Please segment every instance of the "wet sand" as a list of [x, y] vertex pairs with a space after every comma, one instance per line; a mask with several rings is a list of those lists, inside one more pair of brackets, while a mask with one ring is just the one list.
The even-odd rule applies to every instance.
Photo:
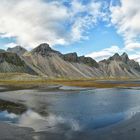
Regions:
[[3, 140], [139, 140], [140, 136], [140, 114], [137, 114], [137, 115], [130, 119], [119, 124], [106, 128], [101, 129], [91, 132], [86, 132], [88, 133], [82, 132], [77, 132], [79, 133], [74, 132], [68, 135], [66, 134], [60, 134], [48, 132], [35, 132], [33, 129], [29, 128], [20, 127], [5, 123], [1, 122], [0, 123], [0, 139]]
[[33, 129], [29, 128], [24, 128], [13, 125], [6, 123], [0, 122], [0, 140], [30, 140], [34, 139], [32, 137], [33, 133]]

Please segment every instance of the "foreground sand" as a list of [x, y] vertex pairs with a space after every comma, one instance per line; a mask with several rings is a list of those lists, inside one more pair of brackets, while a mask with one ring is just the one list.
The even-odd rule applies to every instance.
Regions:
[[140, 136], [140, 114], [138, 114], [127, 121], [121, 122], [118, 124], [107, 128], [103, 128], [98, 130], [86, 133], [82, 132], [76, 133], [75, 132], [71, 133], [71, 137], [70, 137], [65, 134], [60, 134], [48, 132], [35, 132], [33, 129], [29, 128], [20, 127], [13, 125], [1, 122], [0, 123], [0, 139], [3, 140], [139, 140]]

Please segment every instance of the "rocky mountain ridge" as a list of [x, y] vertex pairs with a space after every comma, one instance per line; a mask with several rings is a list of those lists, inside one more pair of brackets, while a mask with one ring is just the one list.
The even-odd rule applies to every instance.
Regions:
[[18, 54], [20, 56], [24, 54], [24, 53], [28, 51], [24, 48], [20, 46], [15, 46], [17, 47], [9, 48], [8, 47], [7, 52], [10, 52]]
[[[2, 51], [2, 53], [0, 50], [0, 65], [6, 62], [8, 66], [14, 65], [15, 70], [11, 70], [18, 73], [17, 64], [22, 66], [23, 65], [25, 66], [23, 72], [29, 73], [29, 68], [30, 70], [30, 74], [36, 73], [39, 75], [44, 76], [50, 78], [59, 78], [57, 77], [66, 78], [90, 78], [111, 77], [140, 77], [140, 67], [139, 63], [129, 59], [128, 55], [124, 52], [121, 56], [117, 53], [108, 59], [97, 62], [93, 59], [89, 57], [82, 56], [78, 56], [75, 52], [73, 53], [63, 54], [60, 52], [53, 49], [46, 43], [42, 43], [37, 47], [30, 51], [28, 51], [22, 47], [21, 46], [17, 46], [13, 48], [8, 48], [6, 52]], [[9, 71], [3, 69], [2, 71], [0, 68], [0, 72], [7, 72]], [[25, 67], [28, 67], [26, 72]], [[14, 57], [10, 55], [15, 55], [15, 57]], [[5, 66], [0, 66], [3, 67]]]
[[117, 53], [116, 52], [113, 56], [105, 60], [100, 61], [99, 64], [100, 68], [103, 72], [105, 76], [114, 77], [120, 76], [123, 77], [139, 77], [140, 73], [140, 67], [139, 63], [134, 61], [135, 60], [130, 60], [127, 54], [125, 53], [124, 53], [121, 55], [120, 55]]
[[[93, 77], [91, 76], [97, 77], [101, 75], [101, 71], [97, 70], [97, 68], [95, 67], [91, 67], [87, 64], [84, 64], [87, 62], [80, 62], [80, 60], [76, 53], [67, 54], [63, 54], [59, 52], [54, 50], [47, 44], [44, 43], [38, 46], [38, 47], [23, 55], [23, 60], [24, 58], [25, 62], [28, 62], [29, 66], [33, 67], [33, 69], [37, 69], [38, 71], [38, 73], [42, 73], [43, 74], [47, 77], [51, 77], [53, 78], [57, 77], [66, 78], [88, 78]], [[94, 59], [93, 62], [95, 62]], [[85, 56], [84, 58], [86, 58]]]

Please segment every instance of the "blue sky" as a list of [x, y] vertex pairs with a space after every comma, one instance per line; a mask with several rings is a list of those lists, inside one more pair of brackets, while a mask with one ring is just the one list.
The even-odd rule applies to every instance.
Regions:
[[103, 49], [108, 48], [108, 47], [116, 45], [116, 46], [120, 46], [120, 48], [123, 48], [124, 44], [122, 37], [118, 34], [117, 33], [115, 28], [111, 26], [109, 27], [105, 26], [108, 24], [103, 22], [102, 22], [92, 29], [90, 31], [88, 34], [88, 38], [90, 38], [86, 40], [82, 40], [78, 42], [74, 43], [64, 47], [63, 45], [56, 45], [55, 48], [60, 51], [64, 53], [73, 52], [75, 51], [76, 52], [80, 55], [85, 55], [90, 53], [94, 51], [99, 51]]
[[[80, 55], [84, 55], [89, 56], [97, 60], [101, 60], [110, 56], [117, 52], [121, 54], [125, 51], [130, 55], [130, 58], [134, 59], [140, 62], [140, 9], [140, 5], [139, 0], [127, 1], [129, 0], [29, 0], [31, 1], [25, 0], [20, 1], [18, 0], [1, 0], [0, 5], [0, 46], [1, 49], [5, 49], [9, 47], [13, 47], [19, 44], [29, 50], [35, 47], [41, 43], [45, 42], [49, 44], [55, 49], [59, 50], [63, 53], [76, 52]], [[12, 8], [11, 12], [8, 11]]]

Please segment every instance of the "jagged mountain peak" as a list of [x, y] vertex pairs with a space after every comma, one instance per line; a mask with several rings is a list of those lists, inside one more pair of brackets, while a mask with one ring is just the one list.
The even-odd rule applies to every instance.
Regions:
[[113, 56], [108, 59], [109, 60], [121, 60], [121, 56], [117, 53], [116, 52]]
[[76, 52], [71, 52], [73, 53], [68, 53], [69, 55], [78, 56]]
[[41, 44], [34, 49], [40, 51], [46, 50], [44, 51], [52, 51], [52, 48], [48, 45], [50, 44], [44, 43]]
[[98, 68], [99, 66], [99, 65], [94, 59], [90, 57], [80, 56], [79, 58], [79, 62], [81, 62], [92, 67], [94, 67]]
[[66, 61], [73, 62], [78, 62], [78, 56], [76, 52], [72, 52], [74, 53], [68, 53], [63, 55], [63, 59]]
[[128, 63], [126, 62], [130, 60], [129, 59], [128, 54], [124, 52], [121, 56], [123, 62]]
[[39, 54], [43, 56], [47, 56], [52, 53], [60, 54], [60, 52], [54, 50], [48, 45], [50, 44], [44, 43], [41, 44], [35, 48], [30, 52], [33, 54]]
[[117, 57], [121, 56], [117, 53], [116, 53], [112, 56]]
[[17, 45], [19, 46], [16, 46], [12, 48], [8, 48], [7, 51], [8, 52], [10, 52], [18, 54], [19, 55], [23, 55], [26, 51], [27, 53], [27, 50], [21, 46]]
[[128, 55], [125, 51], [121, 56], [129, 57], [128, 56]]
[[83, 63], [89, 66], [94, 67], [98, 67], [98, 63], [93, 59], [89, 57], [82, 56], [78, 56], [76, 52], [72, 52], [74, 53], [70, 53], [62, 55], [62, 58], [66, 61], [78, 63]]
[[131, 77], [135, 76], [134, 77], [139, 75], [140, 73], [140, 67], [139, 63], [134, 61], [134, 60], [129, 59], [128, 55], [126, 55], [128, 54], [124, 52], [122, 55], [120, 55], [117, 53], [113, 55], [113, 56], [106, 60], [103, 60], [99, 62], [100, 68], [107, 76], [111, 76], [115, 77], [118, 76]]
[[117, 53], [116, 53], [107, 60], [109, 61], [113, 60], [117, 61], [121, 61], [125, 62], [129, 61], [129, 58], [127, 53], [125, 52], [121, 55], [120, 55]]

